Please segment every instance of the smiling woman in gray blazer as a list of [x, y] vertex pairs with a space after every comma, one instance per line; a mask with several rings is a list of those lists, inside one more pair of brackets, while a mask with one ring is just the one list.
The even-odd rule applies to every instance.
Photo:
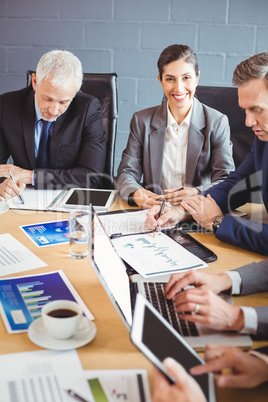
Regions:
[[130, 133], [126, 149], [123, 152], [122, 159], [118, 169], [117, 183], [120, 194], [127, 202], [136, 204], [143, 209], [159, 203], [159, 195], [173, 205], [178, 205], [183, 198], [194, 195], [218, 183], [226, 178], [230, 171], [234, 170], [234, 164], [232, 156], [232, 145], [230, 141], [230, 129], [227, 116], [201, 103], [194, 97], [200, 74], [196, 54], [186, 45], [171, 45], [162, 52], [158, 61], [159, 74], [158, 79], [165, 93], [165, 99], [161, 105], [139, 111], [133, 115], [130, 126]]

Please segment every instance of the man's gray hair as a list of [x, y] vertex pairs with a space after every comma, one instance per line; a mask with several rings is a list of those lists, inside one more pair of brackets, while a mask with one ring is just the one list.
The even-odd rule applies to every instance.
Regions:
[[80, 60], [73, 54], [71, 52], [63, 50], [52, 50], [42, 56], [38, 63], [36, 70], [36, 74], [37, 86], [45, 79], [49, 79], [52, 85], [56, 87], [68, 88], [75, 82], [77, 92], [81, 88], [83, 76], [82, 67]]
[[236, 68], [233, 74], [233, 83], [236, 85], [241, 85], [253, 79], [264, 78], [268, 89], [268, 52], [262, 52], [251, 57], [241, 62]]

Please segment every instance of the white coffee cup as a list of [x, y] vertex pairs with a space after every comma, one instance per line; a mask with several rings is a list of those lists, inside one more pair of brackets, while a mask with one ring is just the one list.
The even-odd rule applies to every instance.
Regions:
[[73, 336], [77, 329], [80, 323], [82, 316], [82, 309], [79, 304], [73, 301], [65, 300], [56, 300], [47, 303], [42, 309], [42, 318], [44, 325], [51, 336], [57, 339], [67, 339]]

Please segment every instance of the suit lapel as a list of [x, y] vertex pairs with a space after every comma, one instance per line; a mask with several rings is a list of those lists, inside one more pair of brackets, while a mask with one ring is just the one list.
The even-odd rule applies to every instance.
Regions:
[[27, 157], [28, 159], [30, 168], [33, 169], [35, 168], [35, 119], [34, 96], [34, 91], [32, 90], [29, 95], [25, 103], [25, 107], [22, 113], [22, 128]]
[[161, 186], [163, 158], [166, 139], [167, 112], [167, 104], [165, 100], [157, 109], [151, 121], [151, 125], [154, 129], [149, 134], [149, 145], [150, 163], [152, 175], [152, 182], [154, 189], [154, 191], [158, 193]]
[[203, 134], [201, 130], [205, 127], [206, 123], [205, 117], [201, 103], [194, 97], [193, 103], [193, 107], [190, 126], [189, 133], [188, 145], [187, 149], [186, 172], [186, 184], [194, 182], [193, 181], [198, 161], [205, 139]]

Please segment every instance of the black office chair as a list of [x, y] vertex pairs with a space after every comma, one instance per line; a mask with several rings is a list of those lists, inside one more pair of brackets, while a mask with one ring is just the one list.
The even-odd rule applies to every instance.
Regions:
[[[84, 73], [81, 89], [84, 93], [90, 94], [99, 99], [102, 107], [103, 117], [103, 123], [106, 139], [106, 161], [103, 178], [103, 188], [114, 188], [114, 168], [115, 146], [117, 128], [118, 114], [118, 101], [117, 78], [117, 73]], [[32, 75], [35, 71], [29, 70], [27, 72], [27, 85], [31, 85]]]
[[[250, 151], [255, 135], [251, 128], [245, 126], [245, 114], [239, 106], [238, 101], [238, 90], [234, 87], [220, 87], [198, 86], [196, 92], [196, 96], [199, 101], [221, 112], [227, 116], [229, 120], [231, 135], [231, 140], [233, 144], [233, 157], [236, 168], [243, 162], [246, 156]], [[261, 193], [257, 189], [252, 195], [251, 202], [262, 203]], [[257, 184], [256, 174], [251, 176], [251, 186], [254, 188]]]
[[238, 104], [238, 95], [237, 88], [233, 87], [220, 87], [198, 86], [196, 90], [196, 96], [199, 101], [219, 111], [228, 116], [231, 133], [231, 140], [233, 144], [233, 156], [236, 168], [243, 162], [243, 161], [250, 150], [254, 138], [254, 134], [251, 128], [245, 126], [245, 113], [240, 108]]

